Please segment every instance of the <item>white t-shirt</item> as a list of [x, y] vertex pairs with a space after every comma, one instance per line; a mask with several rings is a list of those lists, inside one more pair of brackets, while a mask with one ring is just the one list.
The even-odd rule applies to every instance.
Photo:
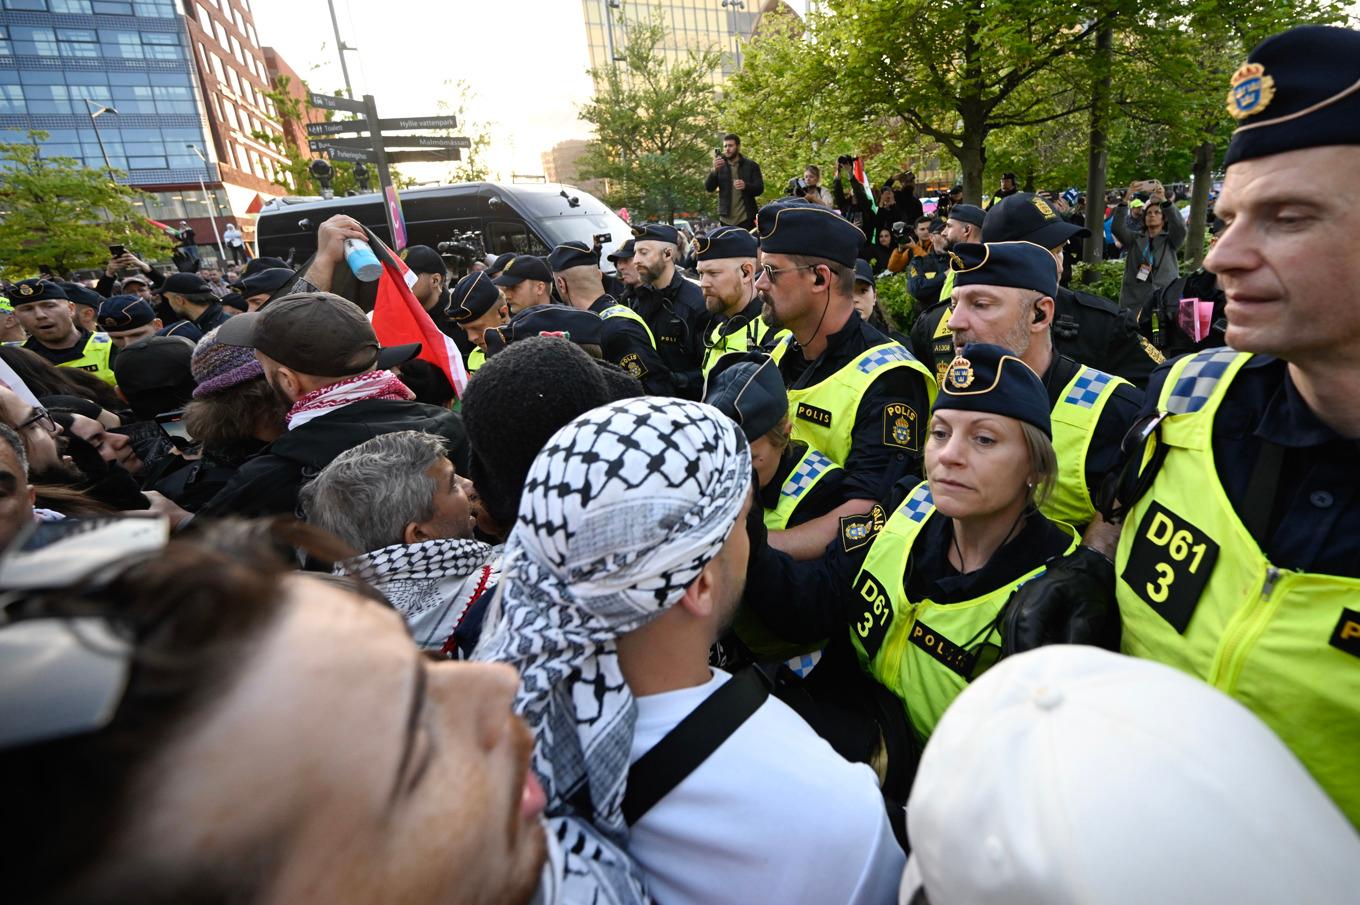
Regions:
[[[867, 765], [846, 762], [789, 707], [772, 696], [724, 744], [632, 827], [628, 849], [647, 873], [650, 891], [660, 905], [716, 905], [720, 903], [849, 903], [867, 905], [896, 902], [905, 861], [888, 822], [874, 772]], [[715, 669], [710, 681], [701, 686], [636, 698], [638, 715], [630, 759], [635, 762], [732, 676]]]

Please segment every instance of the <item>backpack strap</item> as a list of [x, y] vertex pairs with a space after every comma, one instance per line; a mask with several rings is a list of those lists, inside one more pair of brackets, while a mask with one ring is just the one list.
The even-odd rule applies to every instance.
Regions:
[[764, 675], [754, 668], [747, 668], [736, 674], [683, 719], [655, 746], [635, 762], [629, 770], [622, 811], [627, 824], [632, 826], [713, 754], [767, 699], [769, 692]]

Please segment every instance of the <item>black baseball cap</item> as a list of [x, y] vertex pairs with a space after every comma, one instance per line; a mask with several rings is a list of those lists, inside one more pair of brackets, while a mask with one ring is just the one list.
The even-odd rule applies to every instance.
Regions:
[[237, 287], [242, 296], [247, 298], [264, 293], [273, 293], [294, 277], [295, 272], [287, 268], [270, 268], [253, 274], [238, 281]]
[[192, 391], [191, 361], [195, 347], [194, 341], [178, 336], [157, 335], [143, 339], [128, 346], [119, 352], [112, 364], [120, 388], [129, 393], [136, 393], [186, 384]]
[[515, 286], [527, 280], [534, 280], [552, 284], [552, 275], [546, 262], [538, 256], [526, 254], [520, 254], [508, 263], [501, 272], [493, 281], [495, 285], [508, 287]]
[[368, 371], [376, 364], [380, 347], [372, 326], [362, 310], [352, 302], [331, 293], [309, 292], [284, 296], [257, 312], [233, 316], [217, 328], [217, 339], [221, 343], [252, 348], [281, 364], [304, 374], [325, 377], [347, 376]]
[[1092, 233], [1086, 228], [1062, 219], [1046, 201], [1034, 194], [1021, 192], [1000, 200], [988, 212], [982, 228], [982, 240], [988, 243], [1025, 241], [1036, 244], [1048, 249], [1056, 248], [1075, 236], [1086, 237]]
[[185, 272], [178, 272], [168, 276], [157, 292], [161, 294], [169, 292], [188, 295], [193, 294], [210, 293], [211, 290], [208, 283], [197, 273]]
[[443, 260], [436, 250], [426, 245], [414, 245], [407, 248], [403, 254], [404, 262], [411, 271], [418, 274], [447, 274], [447, 268]]

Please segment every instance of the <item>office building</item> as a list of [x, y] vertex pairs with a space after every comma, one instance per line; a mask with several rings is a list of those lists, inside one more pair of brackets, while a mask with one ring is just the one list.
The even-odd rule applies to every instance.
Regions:
[[579, 160], [585, 151], [588, 144], [585, 140], [574, 139], [560, 142], [541, 155], [546, 181], [550, 183], [561, 183], [574, 185], [583, 190], [597, 196], [602, 196], [604, 189], [603, 180], [582, 180], [579, 175]]
[[[214, 241], [213, 218], [220, 229], [228, 218], [239, 224], [248, 241], [253, 237], [253, 215], [267, 199], [286, 192], [273, 182], [284, 156], [254, 134], [282, 135], [272, 102], [264, 96], [269, 79], [247, 0], [88, 0], [0, 0], [0, 137], [22, 140], [28, 129], [48, 132], [41, 146], [43, 155], [72, 157], [101, 170], [107, 164], [125, 173], [120, 179], [150, 193], [142, 201], [146, 217], [175, 226], [187, 220], [206, 254]], [[205, 199], [199, 180], [204, 181], [210, 197]]]

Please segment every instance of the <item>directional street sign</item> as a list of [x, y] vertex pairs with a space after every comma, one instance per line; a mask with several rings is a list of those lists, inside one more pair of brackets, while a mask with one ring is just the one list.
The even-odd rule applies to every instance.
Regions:
[[470, 142], [467, 138], [436, 136], [389, 136], [383, 135], [382, 140], [385, 148], [470, 148]]
[[316, 108], [361, 113], [365, 113], [367, 109], [363, 101], [339, 96], [332, 96], [314, 93], [309, 93], [309, 105]]
[[310, 136], [324, 136], [355, 132], [366, 132], [368, 127], [367, 122], [363, 120], [356, 120], [352, 121], [338, 122], [332, 121], [306, 124], [306, 133]]
[[454, 161], [461, 159], [461, 152], [458, 148], [447, 148], [440, 149], [433, 149], [410, 151], [395, 151], [387, 153], [386, 157], [389, 163], [416, 163]]
[[327, 151], [332, 161], [369, 162], [377, 162], [377, 154], [372, 150], [368, 149], [341, 147], [317, 147], [318, 143], [310, 143], [312, 152]]
[[385, 118], [378, 120], [379, 130], [395, 130], [453, 128], [457, 128], [457, 121], [455, 116], [435, 116], [431, 117], [399, 118]]
[[366, 150], [373, 151], [373, 142], [371, 138], [365, 137], [331, 137], [322, 139], [309, 139], [309, 147], [314, 151], [342, 148]]

